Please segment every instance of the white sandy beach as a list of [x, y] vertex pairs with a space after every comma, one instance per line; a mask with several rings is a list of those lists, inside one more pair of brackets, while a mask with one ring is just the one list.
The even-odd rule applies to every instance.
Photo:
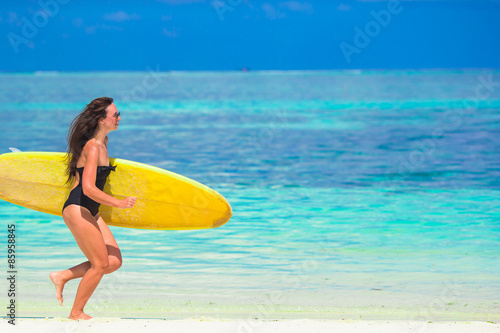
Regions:
[[89, 321], [80, 321], [76, 322], [65, 318], [19, 318], [15, 326], [8, 324], [6, 318], [1, 322], [0, 332], [35, 332], [39, 333], [68, 332], [105, 332], [109, 333], [142, 332], [196, 332], [219, 333], [255, 333], [334, 332], [353, 333], [357, 332], [370, 333], [380, 332], [387, 333], [417, 332], [434, 333], [440, 332], [459, 333], [479, 332], [484, 333], [500, 331], [500, 323], [472, 321], [446, 321], [440, 322], [373, 320], [368, 321], [360, 320], [315, 320], [303, 319], [270, 321], [202, 318], [181, 320], [140, 319], [100, 318], [94, 318]]

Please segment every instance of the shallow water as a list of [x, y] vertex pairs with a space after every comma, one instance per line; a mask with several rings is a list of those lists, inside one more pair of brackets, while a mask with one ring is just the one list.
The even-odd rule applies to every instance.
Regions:
[[[435, 309], [431, 317], [443, 317], [448, 313], [483, 312], [482, 319], [500, 316], [500, 236], [498, 183], [500, 86], [484, 86], [486, 81], [500, 82], [499, 70], [439, 70], [431, 71], [207, 72], [166, 72], [38, 73], [0, 74], [0, 152], [14, 146], [24, 151], [64, 151], [68, 124], [91, 99], [104, 95], [113, 97], [122, 117], [119, 130], [109, 135], [109, 155], [162, 167], [210, 186], [226, 197], [233, 207], [233, 218], [220, 229], [192, 231], [150, 231], [111, 227], [125, 260], [120, 271], [105, 276], [87, 307], [122, 317], [168, 317], [176, 314], [218, 314], [251, 313], [260, 304], [268, 304], [264, 312], [271, 316], [300, 315], [337, 316], [339, 307], [372, 309], [372, 314], [390, 307], [389, 316], [399, 309]], [[57, 309], [48, 273], [86, 261], [61, 217], [48, 215], [0, 201], [0, 217], [3, 222], [2, 243], [6, 238], [8, 224], [16, 223], [18, 251], [18, 283], [21, 316], [68, 313], [78, 281], [67, 284], [65, 309]]]

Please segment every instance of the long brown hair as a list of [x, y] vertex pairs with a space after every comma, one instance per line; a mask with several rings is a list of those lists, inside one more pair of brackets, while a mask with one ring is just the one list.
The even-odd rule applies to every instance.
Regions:
[[106, 118], [107, 114], [106, 108], [113, 103], [113, 99], [109, 97], [101, 97], [95, 99], [88, 104], [83, 110], [72, 122], [69, 129], [67, 137], [68, 142], [67, 159], [68, 165], [66, 171], [68, 178], [67, 183], [71, 182], [74, 177], [75, 177], [77, 161], [81, 155], [83, 148], [88, 141], [93, 138], [97, 131], [100, 119]]

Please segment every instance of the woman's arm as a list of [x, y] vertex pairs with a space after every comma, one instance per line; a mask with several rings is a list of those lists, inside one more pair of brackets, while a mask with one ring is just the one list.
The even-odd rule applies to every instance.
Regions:
[[123, 206], [122, 200], [119, 200], [105, 193], [95, 186], [99, 154], [99, 148], [98, 144], [90, 140], [86, 145], [86, 162], [84, 169], [82, 183], [82, 187], [83, 193], [91, 199], [99, 203], [107, 206], [118, 207], [122, 208]]

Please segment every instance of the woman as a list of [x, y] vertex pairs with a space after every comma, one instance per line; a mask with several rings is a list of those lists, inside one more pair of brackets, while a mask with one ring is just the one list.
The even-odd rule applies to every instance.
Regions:
[[112, 98], [102, 97], [94, 100], [73, 120], [68, 135], [68, 183], [75, 179], [72, 190], [63, 208], [62, 214], [65, 222], [88, 261], [82, 263], [66, 270], [50, 273], [50, 277], [56, 288], [56, 296], [61, 306], [63, 302], [62, 292], [65, 284], [69, 280], [82, 277], [69, 318], [74, 320], [83, 319], [87, 320], [93, 318], [84, 313], [84, 307], [103, 276], [116, 270], [121, 266], [122, 262], [121, 252], [110, 230], [98, 212], [99, 204], [122, 208], [132, 208], [136, 201], [136, 197], [128, 197], [120, 201], [102, 191], [108, 174], [116, 168], [110, 165], [107, 149], [108, 133], [117, 129], [121, 118]]

